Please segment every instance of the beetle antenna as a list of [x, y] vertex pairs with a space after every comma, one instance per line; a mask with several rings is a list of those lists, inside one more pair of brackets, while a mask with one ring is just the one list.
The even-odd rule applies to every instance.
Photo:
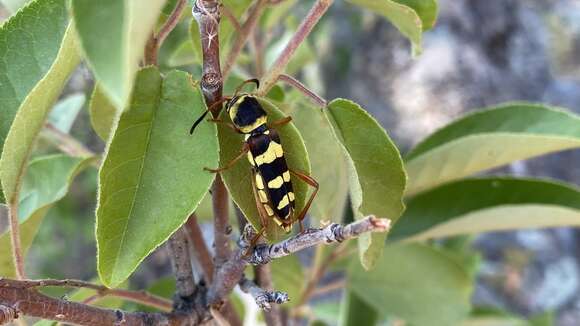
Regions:
[[197, 126], [205, 117], [209, 111], [209, 109], [207, 109], [193, 124], [190, 130], [190, 134], [193, 134], [194, 131]]
[[217, 106], [222, 104], [224, 102], [231, 100], [231, 97], [224, 97], [218, 101], [210, 106], [199, 118], [195, 121], [190, 130], [190, 134], [194, 134], [193, 133], [195, 129], [201, 122], [209, 112], [213, 112], [213, 111]]

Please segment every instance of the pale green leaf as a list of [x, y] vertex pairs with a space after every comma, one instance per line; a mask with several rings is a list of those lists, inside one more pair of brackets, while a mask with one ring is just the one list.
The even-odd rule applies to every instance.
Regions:
[[574, 114], [545, 106], [526, 103], [508, 103], [496, 108], [477, 112], [466, 116], [442, 128], [417, 145], [408, 155], [406, 167], [409, 175], [409, 185], [406, 195], [411, 195], [443, 183], [512, 162], [557, 151], [580, 147], [580, 118]]
[[63, 38], [61, 46], [55, 61], [45, 75], [28, 94], [20, 106], [5, 141], [2, 156], [0, 160], [0, 177], [6, 201], [11, 202], [18, 200], [18, 193], [28, 158], [38, 134], [45, 124], [49, 111], [58, 98], [69, 76], [77, 65], [80, 59], [77, 52], [72, 27], [69, 26]]
[[413, 244], [415, 245], [394, 245], [386, 247], [382, 256], [373, 270], [368, 272], [361, 268], [359, 264], [352, 264], [348, 276], [347, 287], [368, 304], [384, 314], [393, 315], [404, 320], [413, 325], [443, 326], [456, 325], [468, 315], [470, 308], [470, 300], [473, 284], [473, 280], [469, 273], [455, 260], [450, 258], [444, 251], [437, 250], [425, 245]]
[[64, 133], [69, 133], [72, 126], [78, 114], [83, 107], [86, 99], [84, 94], [75, 94], [67, 97], [63, 99], [57, 103], [49, 114], [48, 121], [56, 128]]
[[346, 203], [348, 192], [347, 166], [341, 146], [333, 135], [332, 128], [322, 109], [304, 100], [292, 100], [289, 105], [280, 104], [288, 109], [284, 111], [289, 114], [300, 131], [308, 152], [312, 171], [311, 175], [320, 185], [319, 191], [309, 210], [309, 215], [320, 221], [328, 221], [341, 222]]
[[[18, 215], [20, 224], [21, 244], [25, 255], [32, 242], [44, 215], [53, 204], [65, 196], [73, 180], [78, 174], [92, 163], [94, 159], [90, 158], [86, 159], [69, 157], [65, 155], [54, 155], [35, 159], [30, 162], [24, 178], [19, 200], [19, 211]], [[0, 236], [0, 277], [15, 277], [15, 271], [12, 260], [10, 237], [10, 233], [6, 232]]]
[[[222, 172], [224, 182], [233, 200], [256, 230], [260, 230], [262, 227], [253, 192], [251, 180], [252, 176], [251, 167], [247, 159], [243, 158], [231, 168]], [[292, 122], [276, 129], [280, 135], [285, 157], [289, 168], [303, 173], [310, 174], [310, 165], [307, 152], [301, 136]], [[220, 142], [220, 166], [225, 165], [240, 153], [243, 145], [243, 136], [222, 124], [218, 124], [218, 131]], [[294, 189], [296, 206], [295, 212], [300, 212], [304, 206], [309, 186], [292, 174], [291, 181]], [[268, 121], [272, 122], [284, 118], [285, 114], [266, 99], [258, 99], [268, 115]], [[273, 221], [269, 221], [266, 235], [271, 241], [285, 233]], [[229, 121], [227, 114], [223, 109], [222, 120]]]
[[[2, 149], [16, 113], [29, 94], [46, 75], [53, 65], [59, 52], [68, 22], [65, 0], [37, 0], [32, 2], [13, 16], [0, 27], [0, 85], [4, 85], [0, 89], [0, 149]], [[6, 201], [0, 188], [0, 203]], [[26, 25], [26, 29], [21, 28]]]
[[143, 57], [145, 45], [155, 26], [165, 0], [102, 0], [98, 1], [90, 0], [72, 0], [72, 14], [84, 54], [104, 92], [116, 107], [124, 107], [130, 94], [139, 63]]
[[391, 232], [391, 239], [422, 240], [464, 234], [470, 234], [493, 231], [547, 227], [580, 226], [580, 190], [573, 186], [543, 180], [508, 178], [482, 178], [480, 179], [467, 179], [443, 185], [415, 196], [407, 202], [407, 209], [402, 219]]
[[437, 19], [438, 11], [438, 4], [436, 0], [393, 0], [396, 2], [411, 8], [417, 13], [420, 18], [422, 22], [422, 27], [423, 31], [429, 30], [434, 27]]
[[[341, 142], [349, 158], [349, 183], [352, 204], [356, 220], [371, 214], [381, 218], [389, 218], [394, 224], [405, 209], [402, 198], [406, 182], [406, 176], [401, 157], [398, 150], [385, 131], [374, 118], [373, 118], [356, 103], [342, 99], [336, 99], [329, 104], [326, 111], [337, 139]], [[382, 233], [364, 234], [359, 239], [359, 249], [361, 257], [361, 262], [365, 268], [371, 268], [380, 255], [385, 241], [386, 235]]]
[[204, 166], [216, 166], [218, 162], [218, 148], [216, 128], [214, 124], [202, 124], [193, 136], [188, 133], [191, 123], [206, 109], [199, 86], [193, 84], [189, 75], [183, 72], [171, 71], [163, 80], [156, 68], [150, 67], [139, 71], [129, 106], [121, 116], [107, 150], [107, 154], [99, 173], [99, 194], [97, 212], [98, 271], [103, 284], [113, 288], [124, 281], [147, 255], [166, 240], [178, 228], [185, 222], [189, 214], [193, 212], [211, 185], [214, 175], [203, 170]]
[[341, 326], [376, 325], [379, 318], [379, 314], [376, 308], [367, 303], [352, 291], [343, 291], [343, 297], [340, 303], [340, 310], [338, 318], [338, 325]]
[[118, 115], [118, 110], [111, 102], [103, 92], [98, 83], [94, 89], [90, 100], [89, 107], [90, 121], [92, 126], [96, 133], [102, 140], [107, 141], [114, 126], [115, 120]]
[[411, 41], [413, 54], [416, 55], [420, 54], [422, 50], [421, 48], [423, 27], [423, 23], [420, 16], [411, 8], [405, 5], [392, 0], [348, 0], [349, 2], [365, 8], [385, 17], [406, 37]]

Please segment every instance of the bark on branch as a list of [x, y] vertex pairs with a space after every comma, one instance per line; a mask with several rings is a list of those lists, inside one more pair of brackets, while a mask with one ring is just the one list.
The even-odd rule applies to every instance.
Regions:
[[255, 283], [247, 278], [243, 277], [239, 284], [241, 289], [246, 293], [250, 294], [254, 299], [258, 307], [261, 309], [268, 311], [272, 308], [270, 303], [282, 304], [290, 300], [286, 292], [276, 291], [267, 291], [261, 288]]
[[208, 300], [209, 304], [214, 304], [218, 303], [231, 292], [241, 279], [244, 270], [247, 265], [255, 265], [266, 264], [274, 259], [284, 257], [304, 249], [321, 244], [330, 244], [340, 242], [357, 237], [364, 233], [373, 232], [387, 232], [390, 227], [390, 220], [377, 218], [373, 216], [370, 216], [347, 225], [342, 225], [334, 223], [322, 228], [309, 229], [299, 234], [280, 242], [271, 245], [265, 244], [259, 244], [252, 250], [250, 247], [250, 243], [256, 232], [251, 225], [247, 225], [243, 233], [239, 242], [240, 248], [236, 250], [230, 259], [220, 267], [216, 273], [215, 281], [209, 289]]
[[[99, 308], [80, 303], [53, 298], [39, 293], [33, 287], [48, 283], [53, 284], [59, 283], [53, 280], [49, 282], [42, 281], [22, 281], [6, 279], [0, 279], [0, 306], [4, 306], [3, 311], [51, 320], [72, 324], [98, 326], [122, 325], [126, 326], [157, 325], [179, 326], [184, 325], [196, 325], [209, 318], [208, 316], [202, 316], [195, 311], [187, 314], [173, 313], [153, 313], [131, 312]], [[67, 283], [71, 286], [80, 284], [67, 279]], [[6, 307], [13, 310], [7, 310]]]

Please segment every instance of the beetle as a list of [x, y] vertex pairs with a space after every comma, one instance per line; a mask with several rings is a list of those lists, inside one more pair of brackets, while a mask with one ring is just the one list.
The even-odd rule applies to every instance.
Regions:
[[[265, 231], [268, 220], [272, 220], [287, 233], [291, 231], [293, 223], [299, 222], [301, 233], [304, 229], [302, 222], [319, 189], [318, 182], [305, 173], [288, 168], [279, 134], [274, 127], [283, 126], [291, 121], [291, 116], [286, 118], [267, 124], [268, 116], [256, 97], [248, 93], [239, 93], [245, 84], [254, 83], [259, 89], [259, 79], [250, 79], [243, 82], [235, 91], [233, 97], [225, 97], [208, 108], [204, 114], [194, 123], [190, 131], [191, 135], [196, 127], [212, 109], [226, 101], [225, 107], [232, 123], [217, 119], [208, 119], [213, 122], [222, 123], [239, 133], [245, 135], [243, 147], [239, 155], [223, 166], [216, 169], [203, 168], [213, 173], [219, 173], [232, 167], [242, 158], [246, 156], [252, 167], [252, 185], [254, 196], [262, 222], [262, 229], [258, 231], [258, 237]], [[290, 176], [292, 174], [314, 188], [304, 208], [295, 215], [295, 197]]]

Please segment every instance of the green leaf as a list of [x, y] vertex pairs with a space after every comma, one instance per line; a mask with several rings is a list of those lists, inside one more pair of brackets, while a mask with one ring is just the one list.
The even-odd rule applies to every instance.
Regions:
[[83, 106], [85, 102], [85, 94], [75, 94], [69, 96], [62, 100], [57, 103], [49, 114], [48, 121], [56, 128], [64, 133], [69, 133], [72, 126], [75, 120]]
[[174, 71], [167, 74], [163, 81], [157, 68], [148, 67], [138, 73], [129, 108], [122, 115], [107, 150], [107, 154], [99, 173], [100, 180], [97, 219], [98, 271], [103, 284], [113, 288], [126, 279], [146, 256], [162, 243], [185, 222], [189, 214], [193, 212], [211, 185], [214, 175], [202, 170], [206, 166], [216, 166], [218, 162], [218, 148], [216, 128], [213, 124], [201, 124], [193, 137], [188, 134], [191, 123], [206, 110], [199, 86], [192, 84], [191, 78], [187, 73]]
[[436, 0], [393, 0], [396, 2], [411, 8], [418, 14], [422, 22], [422, 27], [423, 31], [431, 29], [434, 27], [437, 19], [438, 11], [438, 4]]
[[[356, 220], [371, 214], [381, 218], [389, 218], [394, 224], [405, 209], [402, 200], [406, 182], [406, 176], [401, 157], [398, 150], [385, 131], [374, 118], [373, 118], [356, 103], [342, 99], [336, 99], [329, 104], [326, 111], [336, 136], [343, 146], [349, 158], [349, 181], [352, 204]], [[362, 265], [368, 269], [372, 267], [381, 253], [387, 235], [379, 233], [373, 234], [365, 234], [359, 238], [359, 250]]]
[[404, 216], [391, 232], [391, 239], [420, 240], [466, 234], [503, 230], [580, 225], [580, 189], [570, 185], [541, 180], [509, 178], [483, 178], [462, 180], [443, 185], [409, 199]]
[[399, 317], [414, 325], [421, 326], [456, 325], [469, 314], [470, 306], [470, 298], [473, 285], [471, 276], [456, 260], [451, 258], [443, 252], [424, 245], [399, 245], [386, 246], [382, 258], [371, 272], [367, 272], [357, 264], [352, 264], [348, 276], [347, 287], [368, 304], [383, 313]]
[[341, 303], [338, 325], [343, 326], [370, 325], [376, 325], [378, 321], [379, 315], [378, 311], [372, 306], [364, 301], [352, 291], [344, 291]]
[[6, 201], [11, 202], [18, 200], [18, 193], [28, 158], [38, 134], [43, 127], [49, 112], [62, 90], [69, 76], [77, 65], [80, 59], [77, 53], [74, 40], [74, 34], [70, 26], [63, 38], [61, 47], [54, 62], [46, 74], [26, 96], [19, 108], [5, 140], [2, 156], [0, 160], [0, 177]]
[[[411, 41], [413, 55], [417, 55], [421, 53], [422, 49], [421, 48], [423, 27], [423, 23], [420, 16], [410, 7], [392, 0], [348, 0], [349, 2], [365, 8], [385, 17], [406, 37]], [[410, 3], [415, 2], [412, 0], [399, 1], [399, 2]]]
[[102, 140], [107, 141], [113, 128], [118, 112], [117, 108], [114, 106], [104, 93], [98, 83], [94, 88], [89, 105], [90, 121], [92, 126], [96, 133]]
[[433, 134], [416, 146], [408, 155], [406, 167], [409, 174], [409, 186], [406, 194], [411, 195], [443, 183], [515, 161], [562, 150], [580, 147], [580, 118], [568, 112], [545, 106], [526, 103], [509, 103], [498, 107], [468, 115], [446, 126]]
[[272, 276], [275, 290], [287, 292], [291, 301], [285, 304], [287, 307], [292, 307], [299, 303], [299, 299], [301, 295], [305, 283], [304, 281], [306, 277], [303, 270], [301, 262], [296, 255], [292, 255], [272, 261], [271, 266]]
[[[21, 10], [7, 21], [0, 28], [0, 58], [0, 84], [7, 87], [0, 87], [0, 143], [0, 149], [2, 149], [12, 123], [17, 112], [29, 94], [48, 73], [57, 57], [68, 22], [65, 0], [36, 0]], [[0, 188], [0, 204], [6, 201]], [[26, 29], [21, 28], [26, 25]]]
[[76, 25], [79, 39], [87, 60], [101, 85], [104, 92], [116, 107], [124, 107], [130, 94], [139, 62], [143, 56], [145, 45], [156, 24], [160, 12], [166, 0], [151, 0], [147, 1], [137, 0], [72, 0], [72, 15]]
[[[25, 255], [32, 242], [44, 215], [53, 204], [65, 196], [74, 178], [93, 162], [94, 158], [75, 158], [64, 155], [54, 155], [34, 159], [29, 165], [23, 182], [19, 200], [19, 215], [21, 241], [22, 247]], [[10, 231], [0, 235], [0, 277], [15, 277], [15, 271], [12, 259], [10, 237]]]
[[[253, 193], [251, 179], [252, 175], [250, 163], [244, 158], [231, 168], [222, 172], [224, 182], [233, 200], [256, 230], [260, 230], [262, 227]], [[276, 129], [278, 130], [284, 151], [284, 155], [290, 169], [310, 174], [310, 165], [307, 152], [301, 136], [292, 122]], [[243, 145], [243, 135], [238, 134], [223, 124], [218, 124], [218, 131], [220, 142], [220, 166], [224, 166], [239, 154]], [[300, 212], [304, 206], [309, 186], [292, 174], [291, 181], [294, 189], [296, 206], [295, 212]], [[258, 98], [268, 115], [268, 122], [277, 121], [287, 116], [266, 99]], [[273, 240], [285, 233], [271, 220], [265, 233], [269, 240]], [[224, 109], [221, 116], [224, 121], [230, 121]]]
[[285, 111], [289, 114], [300, 131], [306, 146], [312, 168], [312, 176], [320, 185], [319, 191], [309, 210], [309, 215], [315, 217], [320, 221], [328, 221], [341, 222], [348, 193], [348, 187], [347, 166], [341, 146], [333, 135], [332, 128], [322, 109], [304, 100], [292, 100], [291, 104], [285, 106], [290, 107]]

